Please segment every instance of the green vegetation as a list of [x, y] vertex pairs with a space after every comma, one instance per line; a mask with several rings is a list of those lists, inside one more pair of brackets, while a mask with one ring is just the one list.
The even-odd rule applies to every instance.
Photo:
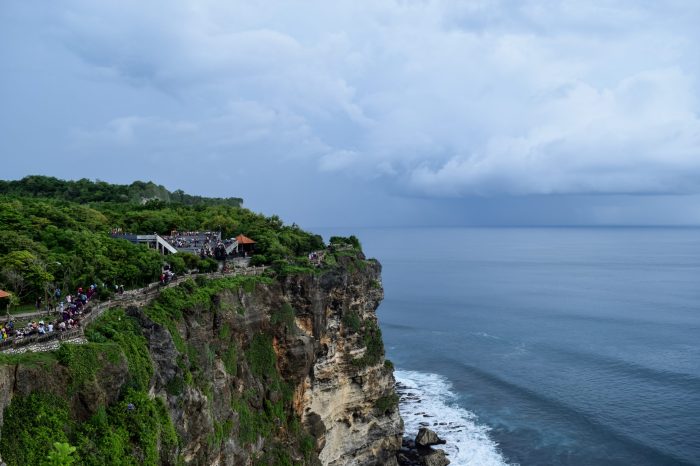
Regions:
[[392, 394], [380, 397], [376, 400], [374, 408], [377, 414], [383, 415], [387, 414], [392, 413], [396, 410], [398, 406], [399, 398], [394, 392]]
[[291, 459], [287, 451], [281, 446], [277, 445], [264, 453], [262, 457], [254, 462], [254, 466], [293, 466], [294, 464]]
[[209, 442], [211, 446], [221, 446], [226, 438], [228, 438], [231, 433], [233, 429], [233, 421], [229, 419], [222, 422], [214, 421], [214, 434], [209, 438]]
[[165, 203], [176, 203], [189, 206], [213, 206], [222, 205], [240, 207], [244, 201], [239, 198], [210, 198], [189, 195], [180, 190], [173, 192], [168, 191], [164, 186], [148, 182], [137, 181], [129, 185], [118, 185], [84, 179], [76, 181], [67, 181], [45, 176], [28, 176], [20, 180], [14, 181], [6, 181], [0, 180], [0, 194], [5, 194], [28, 197], [41, 197], [66, 200], [79, 203], [102, 202], [133, 203], [141, 203], [148, 200], [153, 200]]
[[54, 442], [52, 449], [47, 456], [47, 460], [46, 464], [50, 466], [70, 466], [75, 462], [75, 458], [73, 455], [77, 449], [69, 444], [64, 442]]
[[365, 320], [363, 323], [363, 333], [362, 337], [363, 343], [366, 349], [362, 357], [351, 360], [354, 365], [359, 368], [363, 368], [374, 365], [379, 363], [384, 353], [384, 349], [381, 331], [376, 322], [369, 320]]
[[[31, 176], [18, 181], [0, 181], [0, 288], [12, 291], [24, 302], [33, 302], [37, 297], [51, 296], [56, 286], [68, 291], [91, 283], [132, 286], [139, 286], [155, 281], [160, 273], [164, 258], [155, 251], [108, 236], [111, 230], [118, 227], [127, 232], [168, 234], [173, 230], [220, 230], [225, 238], [243, 234], [256, 240], [255, 264], [270, 264], [276, 261], [290, 268], [280, 266], [280, 273], [295, 273], [312, 270], [304, 260], [309, 252], [325, 248], [321, 237], [304, 231], [295, 225], [286, 225], [276, 216], [267, 217], [242, 208], [239, 198], [215, 199], [188, 195], [179, 191], [171, 192], [152, 183], [135, 182], [128, 186], [86, 181], [64, 181], [49, 177]], [[185, 254], [178, 254], [166, 258], [177, 274], [195, 268], [203, 271], [216, 270], [216, 261]]]
[[0, 353], [0, 365], [10, 365], [21, 364], [27, 367], [38, 367], [47, 368], [57, 363], [56, 353], [50, 352], [23, 352], [25, 353], [15, 354]]
[[347, 237], [332, 236], [329, 241], [330, 246], [339, 249], [348, 249], [361, 250], [361, 244], [359, 240], [356, 236], [352, 235]]
[[272, 325], [279, 325], [284, 327], [287, 332], [293, 331], [296, 327], [295, 322], [295, 311], [289, 303], [284, 303], [281, 308], [277, 311], [271, 314], [270, 321]]
[[122, 356], [120, 351], [117, 345], [111, 344], [87, 343], [89, 344], [77, 345], [67, 344], [61, 345], [56, 354], [58, 361], [69, 369], [70, 375], [70, 384], [68, 389], [71, 394], [76, 392], [86, 385], [94, 381], [99, 369], [108, 363], [114, 364], [118, 362]]
[[[282, 448], [273, 438], [287, 437], [308, 458], [312, 455], [315, 445], [314, 440], [306, 435], [300, 428], [298, 417], [292, 410], [293, 387], [283, 381], [277, 369], [277, 358], [270, 335], [259, 333], [254, 335], [245, 351], [245, 358], [251, 373], [267, 387], [264, 396], [253, 390], [248, 390], [239, 396], [234, 396], [231, 401], [232, 410], [238, 414], [238, 439], [244, 444], [251, 444], [257, 442], [259, 438], [267, 438], [271, 446], [255, 464], [293, 464], [284, 462], [290, 457], [278, 454], [289, 448]], [[262, 409], [255, 408], [262, 405]]]
[[196, 284], [191, 280], [185, 281], [177, 286], [162, 290], [158, 298], [145, 308], [144, 312], [154, 321], [168, 328], [173, 338], [176, 348], [182, 353], [186, 353], [185, 343], [177, 327], [177, 322], [183, 319], [183, 311], [196, 309], [205, 311], [209, 311], [214, 307], [213, 297], [223, 290], [235, 291], [240, 289], [253, 291], [257, 283], [270, 284], [274, 281], [268, 277], [256, 275], [257, 276], [235, 276], [214, 280], [201, 280], [199, 276]]
[[[295, 310], [288, 302], [270, 313], [270, 324], [250, 336], [235, 327], [247, 310], [220, 297], [227, 290], [240, 297], [283, 277], [301, 274], [318, 274], [335, 266], [359, 271], [366, 266], [357, 237], [333, 237], [320, 262], [308, 260], [309, 252], [326, 249], [321, 237], [283, 223], [277, 216], [265, 217], [242, 208], [240, 198], [212, 199], [173, 192], [152, 183], [137, 182], [127, 186], [88, 181], [64, 181], [46, 177], [28, 177], [20, 181], [0, 182], [0, 288], [12, 291], [21, 300], [16, 307], [53, 294], [54, 287], [62, 287], [64, 295], [91, 283], [139, 287], [157, 279], [165, 260], [178, 275], [192, 269], [215, 270], [218, 262], [184, 253], [164, 258], [155, 251], [109, 236], [114, 227], [128, 232], [169, 234], [172, 230], [221, 230], [225, 238], [241, 233], [256, 240], [257, 253], [252, 264], [272, 264], [264, 276], [237, 276], [213, 280], [200, 277], [160, 291], [158, 298], [139, 311], [112, 308], [85, 329], [86, 345], [63, 344], [56, 352], [0, 356], [0, 364], [21, 364], [59, 375], [66, 387], [45, 387], [52, 393], [35, 392], [27, 396], [17, 395], [5, 410], [0, 442], [0, 453], [8, 465], [99, 465], [178, 464], [177, 451], [179, 439], [162, 396], [179, 406], [188, 403], [185, 390], [197, 389], [208, 398], [202, 404], [213, 415], [214, 428], [207, 441], [215, 448], [233, 436], [245, 446], [264, 440], [262, 452], [253, 462], [260, 465], [291, 465], [300, 452], [310, 462], [315, 450], [315, 439], [304, 432], [293, 408], [294, 386], [284, 381], [279, 373], [274, 334], [281, 344], [296, 330]], [[143, 326], [149, 319], [170, 331], [176, 351], [168, 381], [154, 376], [154, 366]], [[345, 331], [356, 333], [366, 347], [365, 355], [351, 362], [359, 367], [378, 363], [384, 354], [378, 325], [351, 311], [342, 316]], [[232, 411], [220, 413], [221, 400], [210, 375], [221, 367], [235, 380], [233, 394], [222, 403]], [[390, 409], [393, 399], [377, 401], [377, 411]], [[112, 289], [100, 286], [99, 297], [107, 297]], [[105, 386], [116, 383], [105, 403]]]
[[72, 425], [66, 400], [44, 393], [33, 393], [27, 396], [16, 396], [5, 410], [0, 441], [0, 449], [3, 459], [9, 466], [32, 465], [40, 465], [45, 463], [47, 451], [44, 447], [55, 442], [68, 442], [68, 434]]
[[[153, 372], [153, 367], [149, 355], [146, 340], [136, 319], [130, 317], [121, 309], [112, 309], [104, 314], [86, 329], [85, 336], [92, 342], [100, 343], [113, 342], [120, 348], [128, 363], [130, 379], [130, 386], [136, 389], [146, 389], [150, 386], [150, 382]], [[68, 350], [63, 348], [80, 348], [64, 345], [59, 352]]]
[[264, 333], [259, 333], [254, 336], [246, 353], [246, 357], [251, 371], [255, 376], [272, 378], [276, 373], [276, 355], [272, 343], [272, 337]]
[[225, 369], [230, 375], [235, 377], [237, 375], [238, 353], [236, 346], [232, 344], [224, 353], [222, 357], [223, 362]]
[[177, 435], [162, 400], [158, 398], [151, 399], [146, 392], [129, 390], [121, 401], [106, 409], [101, 409], [85, 423], [80, 424], [76, 437], [80, 463], [93, 466], [112, 464], [126, 465], [157, 464], [166, 459], [177, 443]]
[[[136, 465], [169, 462], [178, 442], [177, 435], [161, 398], [151, 398], [148, 393], [153, 372], [146, 341], [135, 318], [128, 316], [122, 309], [109, 310], [85, 330], [89, 343], [81, 345], [63, 344], [56, 353], [34, 353], [12, 356], [3, 356], [1, 363], [17, 363], [46, 366], [60, 364], [68, 371], [68, 395], [72, 396], [82, 390], [90, 391], [90, 386], [98, 383], [97, 377], [107, 365], [128, 364], [129, 379], [124, 386], [117, 402], [101, 408], [87, 421], [81, 422], [71, 416], [66, 399], [38, 391], [25, 397], [15, 397], [5, 412], [0, 448], [3, 458], [10, 466], [32, 464], [70, 464], [70, 460], [82, 465]], [[54, 445], [54, 450], [47, 452], [46, 445]]]
[[356, 333], [360, 331], [362, 325], [362, 321], [356, 311], [349, 311], [343, 315], [342, 321], [344, 326], [352, 332]]

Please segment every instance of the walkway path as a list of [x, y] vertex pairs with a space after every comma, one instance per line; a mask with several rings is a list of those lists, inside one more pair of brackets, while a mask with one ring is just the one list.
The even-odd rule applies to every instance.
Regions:
[[[175, 286], [188, 279], [194, 279], [201, 277], [212, 279], [243, 275], [261, 275], [267, 267], [260, 267], [249, 267], [242, 269], [237, 269], [227, 272], [220, 272], [193, 274], [176, 277], [166, 285], [162, 285], [158, 282], [152, 283], [145, 287], [124, 292], [107, 301], [98, 303], [90, 302], [85, 310], [81, 319], [79, 328], [63, 332], [57, 331], [43, 335], [35, 335], [18, 339], [0, 341], [0, 353], [22, 353], [28, 351], [38, 352], [55, 350], [62, 341], [69, 340], [79, 342], [84, 341], [83, 331], [88, 324], [96, 319], [107, 310], [112, 308], [133, 306], [142, 307], [157, 297], [162, 289]], [[36, 316], [46, 316], [45, 312], [28, 314], [29, 317]]]

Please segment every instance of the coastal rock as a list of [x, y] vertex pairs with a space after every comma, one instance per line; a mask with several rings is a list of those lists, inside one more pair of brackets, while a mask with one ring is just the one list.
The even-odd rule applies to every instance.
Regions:
[[[310, 432], [313, 425], [324, 424], [323, 436], [317, 436], [317, 449], [321, 463], [328, 466], [393, 464], [401, 444], [402, 421], [399, 415], [392, 371], [385, 366], [383, 356], [368, 364], [362, 362], [367, 351], [366, 341], [377, 324], [375, 311], [384, 294], [378, 285], [380, 278], [380, 265], [375, 261], [365, 261], [362, 271], [341, 274], [329, 273], [322, 276], [292, 276], [284, 284], [286, 298], [297, 311], [297, 320], [303, 322], [299, 327], [317, 343], [314, 362], [309, 375], [301, 385], [299, 397], [302, 422]], [[302, 295], [297, 290], [307, 290]]]
[[431, 448], [430, 452], [422, 456], [422, 464], [425, 466], [446, 466], [450, 464], [450, 461], [448, 460], [444, 451], [439, 449], [432, 450]]
[[445, 440], [440, 439], [436, 433], [430, 429], [424, 427], [419, 430], [415, 440], [415, 444], [419, 447], [429, 447], [435, 445], [439, 445], [447, 443]]
[[[429, 446], [418, 446], [414, 441], [407, 437], [403, 437], [402, 446], [396, 456], [397, 461], [400, 466], [445, 466], [451, 464], [446, 454], [443, 450], [433, 448]], [[429, 433], [422, 433], [429, 441], [435, 441], [436, 438], [442, 444], [447, 443], [439, 438], [433, 431], [431, 436]]]

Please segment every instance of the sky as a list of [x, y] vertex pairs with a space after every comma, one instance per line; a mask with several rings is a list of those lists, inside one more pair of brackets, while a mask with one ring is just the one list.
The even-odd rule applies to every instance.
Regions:
[[700, 225], [700, 4], [697, 0], [656, 0], [477, 0], [453, 1], [376, 0], [292, 1], [184, 0], [180, 1], [0, 0], [0, 179], [17, 179], [33, 173], [69, 179], [87, 178], [119, 183], [148, 180], [193, 194], [244, 197], [246, 206], [306, 226], [510, 225]]

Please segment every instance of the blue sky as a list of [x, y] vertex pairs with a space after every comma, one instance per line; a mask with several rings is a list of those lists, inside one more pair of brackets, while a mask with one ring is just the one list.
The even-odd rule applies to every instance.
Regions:
[[0, 152], [3, 179], [39, 173], [66, 178], [85, 177], [123, 183], [144, 178], [197, 194], [244, 197], [247, 206], [308, 226], [512, 224], [700, 224], [700, 1], [409, 1], [259, 2], [239, 1], [123, 2], [7, 0], [0, 7]]

